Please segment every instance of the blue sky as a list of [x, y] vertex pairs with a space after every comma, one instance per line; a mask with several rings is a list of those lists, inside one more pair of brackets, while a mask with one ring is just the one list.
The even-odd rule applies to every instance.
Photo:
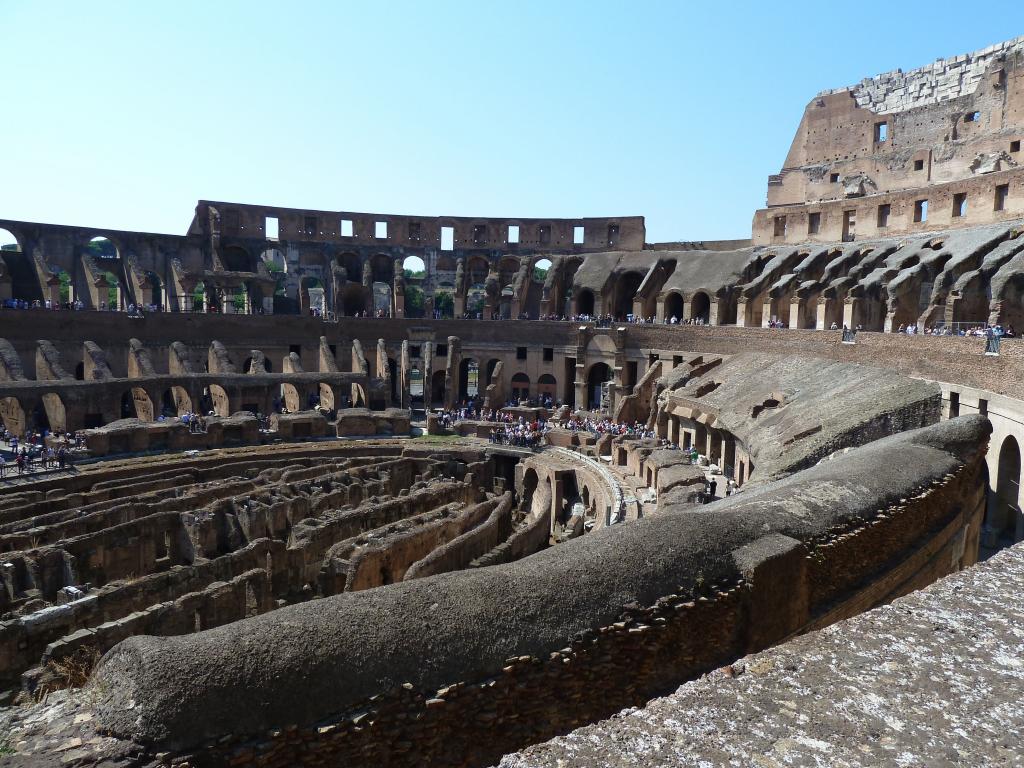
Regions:
[[0, 0], [0, 91], [5, 109], [0, 125], [0, 217], [183, 234], [199, 198], [321, 209], [436, 215], [555, 217], [645, 215], [649, 241], [749, 237], [752, 212], [764, 204], [767, 176], [780, 169], [805, 104], [818, 92], [899, 67], [908, 69], [1024, 34], [1024, 14], [1019, 3], [986, 2], [983, 13], [971, 13], [963, 4], [855, 3], [523, 2], [503, 5], [475, 2], [302, 3], [222, 2], [125, 3]]

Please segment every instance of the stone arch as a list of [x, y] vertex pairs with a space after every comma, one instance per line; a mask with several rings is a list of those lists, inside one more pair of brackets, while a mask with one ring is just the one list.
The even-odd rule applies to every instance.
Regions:
[[529, 399], [531, 390], [531, 381], [529, 376], [523, 372], [518, 372], [511, 377], [511, 396], [516, 401]]
[[705, 291], [698, 291], [691, 296], [690, 321], [700, 321], [704, 323], [708, 323], [710, 319], [710, 308], [711, 304], [710, 297]]
[[133, 387], [124, 391], [121, 398], [120, 413], [120, 418], [136, 418], [142, 421], [150, 422], [154, 420], [153, 404], [146, 390], [140, 387]]
[[680, 321], [684, 320], [684, 303], [680, 292], [673, 291], [666, 296], [664, 304], [663, 320], [668, 321], [674, 318]]
[[[405, 274], [406, 278], [418, 278], [426, 276], [426, 265], [424, 261], [420, 256], [414, 255], [409, 255], [402, 261], [403, 273], [407, 272], [412, 274]], [[418, 275], [415, 273], [422, 273]]]
[[545, 282], [548, 273], [553, 265], [552, 261], [546, 257], [534, 260], [532, 267], [532, 272], [531, 277], [534, 282], [542, 284]]
[[577, 296], [576, 301], [576, 314], [593, 316], [595, 313], [595, 297], [594, 292], [590, 289], [582, 289]]
[[601, 408], [602, 392], [602, 385], [606, 382], [612, 380], [612, 371], [609, 365], [603, 362], [597, 362], [592, 365], [587, 373], [587, 410], [597, 410]]
[[633, 301], [643, 281], [643, 273], [636, 271], [628, 271], [623, 274], [616, 276], [613, 306], [613, 314], [615, 318], [620, 320], [633, 313]]
[[520, 268], [520, 262], [516, 257], [506, 256], [499, 261], [499, 281], [500, 285], [503, 289], [512, 285]]
[[211, 404], [211, 410], [218, 416], [224, 417], [229, 416], [231, 411], [230, 404], [230, 399], [226, 390], [221, 386], [217, 384], [210, 384], [207, 389], [207, 393]]
[[191, 398], [186, 389], [180, 386], [173, 386], [164, 390], [161, 399], [161, 414], [169, 417], [180, 416], [193, 410]]
[[335, 396], [333, 387], [329, 384], [324, 382], [320, 382], [318, 387], [319, 391], [319, 405], [324, 409], [328, 411], [332, 411], [336, 410]]
[[483, 286], [486, 282], [490, 267], [488, 260], [484, 257], [478, 255], [469, 257], [467, 263], [467, 284], [474, 287], [479, 286]]
[[1019, 445], [1016, 439], [1012, 435], [1006, 437], [1000, 447], [996, 483], [996, 494], [994, 516], [990, 523], [999, 539], [1012, 542], [1020, 541], [1021, 537], [1020, 485], [1021, 457]]
[[394, 278], [394, 271], [393, 260], [388, 256], [384, 254], [375, 254], [370, 260], [372, 279], [372, 283], [384, 283], [390, 285]]
[[296, 412], [302, 409], [302, 405], [297, 388], [293, 385], [289, 383], [282, 383], [280, 386], [280, 397], [285, 409], [289, 412]]
[[244, 272], [251, 273], [256, 271], [251, 254], [247, 249], [239, 245], [231, 245], [222, 248], [221, 257], [221, 261], [226, 271], [233, 272]]
[[538, 396], [548, 395], [553, 399], [557, 399], [557, 380], [551, 373], [545, 373], [540, 376], [537, 381], [537, 385], [536, 389]]

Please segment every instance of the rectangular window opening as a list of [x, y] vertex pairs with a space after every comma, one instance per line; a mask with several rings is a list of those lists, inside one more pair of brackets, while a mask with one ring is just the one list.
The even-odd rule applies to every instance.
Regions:
[[516, 360], [527, 360], [527, 347], [516, 347]]
[[813, 212], [808, 215], [808, 234], [816, 234], [820, 232], [821, 212]]
[[976, 122], [980, 121], [981, 113], [978, 111], [974, 111], [968, 113], [964, 115], [964, 123]]
[[928, 214], [928, 200], [919, 200], [914, 202], [914, 222], [917, 223], [926, 222]]
[[882, 204], [878, 206], [878, 213], [877, 224], [878, 228], [888, 228], [889, 220], [891, 213], [891, 204]]
[[949, 397], [949, 418], [954, 418], [959, 416], [960, 412], [960, 406], [959, 393], [955, 392], [950, 392]]
[[1014, 140], [1010, 142], [1010, 152], [1015, 153], [1019, 152], [1021, 148], [1021, 140]]
[[994, 211], [1002, 211], [1006, 209], [1006, 207], [1009, 191], [1009, 184], [1004, 184], [996, 186], [995, 190]]
[[448, 353], [448, 348], [447, 344], [437, 343], [435, 350], [435, 356], [442, 357], [446, 357]]
[[881, 143], [886, 142], [888, 137], [888, 123], [884, 121], [875, 124], [875, 143]]
[[510, 244], [518, 244], [520, 236], [519, 227], [518, 225], [508, 225], [507, 242]]
[[279, 221], [277, 217], [267, 216], [265, 219], [265, 237], [269, 240], [277, 240], [279, 237]]
[[924, 169], [924, 159], [918, 159], [914, 161], [914, 171], [920, 171]]
[[830, 183], [838, 183], [840, 179], [840, 174], [838, 173], [831, 173], [829, 179]]
[[955, 218], [964, 217], [967, 212], [967, 193], [956, 193], [953, 197], [953, 207], [952, 216]]
[[573, 245], [580, 245], [584, 244], [585, 238], [585, 228], [582, 226], [574, 226], [573, 231]]
[[553, 362], [553, 348], [549, 347], [545, 347], [543, 350], [543, 362]]
[[988, 416], [988, 399], [979, 399], [978, 408], [979, 414], [984, 416]]
[[787, 225], [786, 216], [774, 216], [774, 237], [785, 237]]
[[454, 228], [450, 226], [441, 226], [441, 250], [448, 251], [452, 251], [454, 248]]
[[354, 233], [353, 222], [352, 220], [342, 219], [340, 223], [340, 235], [343, 237], [352, 237]]
[[388, 235], [388, 223], [385, 221], [377, 221], [375, 224], [375, 239], [387, 239]]

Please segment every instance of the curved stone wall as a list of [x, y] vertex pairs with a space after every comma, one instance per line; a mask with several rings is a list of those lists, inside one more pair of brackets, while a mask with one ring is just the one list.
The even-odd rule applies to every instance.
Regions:
[[[350, 749], [384, 750], [396, 764], [413, 764], [451, 752], [474, 755], [466, 764], [481, 764], [520, 742], [569, 726], [571, 720], [621, 708], [736, 656], [806, 628], [863, 609], [968, 563], [983, 511], [981, 464], [989, 427], [983, 419], [965, 418], [880, 440], [791, 477], [725, 501], [703, 514], [668, 514], [605, 530], [519, 562], [478, 571], [443, 575], [322, 600], [184, 638], [128, 640], [103, 659], [92, 686], [99, 725], [115, 735], [178, 751], [293, 724], [303, 727], [304, 751], [317, 760], [354, 756]], [[551, 721], [519, 716], [566, 700], [571, 695], [584, 702]], [[449, 706], [445, 691], [465, 690], [466, 704]], [[407, 758], [400, 758], [389, 745], [413, 738]], [[518, 695], [513, 681], [521, 674], [534, 681]], [[465, 720], [466, 705], [491, 717]], [[276, 750], [280, 745], [270, 736], [257, 749]], [[646, 648], [630, 657], [630, 644]]]

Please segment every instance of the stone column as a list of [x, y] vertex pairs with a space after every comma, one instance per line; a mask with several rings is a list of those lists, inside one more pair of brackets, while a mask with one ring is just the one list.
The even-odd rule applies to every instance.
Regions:
[[746, 312], [747, 302], [745, 298], [741, 298], [738, 300], [737, 311], [737, 327], [746, 327]]

